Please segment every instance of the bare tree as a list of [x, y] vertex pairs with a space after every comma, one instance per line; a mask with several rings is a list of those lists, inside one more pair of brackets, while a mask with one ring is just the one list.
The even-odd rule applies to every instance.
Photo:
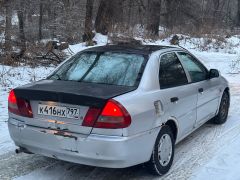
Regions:
[[38, 32], [38, 36], [39, 42], [42, 38], [42, 25], [43, 21], [42, 23], [43, 19], [43, 0], [40, 0], [39, 7], [39, 24], [38, 28], [39, 28]]
[[[30, 49], [29, 43], [39, 46], [44, 44], [34, 42], [44, 39], [50, 39], [57, 38], [58, 40], [70, 43], [79, 43], [81, 40], [90, 42], [94, 35], [94, 30], [105, 35], [110, 34], [113, 36], [119, 36], [119, 34], [130, 37], [143, 34], [142, 29], [146, 29], [149, 34], [156, 36], [158, 34], [160, 26], [164, 27], [170, 33], [182, 33], [199, 35], [204, 34], [209, 34], [221, 32], [228, 34], [238, 31], [235, 27], [240, 26], [240, 0], [0, 0], [0, 15], [6, 19], [0, 22], [0, 31], [5, 33], [5, 40], [0, 44], [5, 54], [10, 52], [20, 46], [21, 51], [20, 56], [25, 52], [26, 48]], [[18, 21], [15, 21], [15, 14], [18, 18]], [[139, 26], [140, 25], [141, 31], [137, 31]]]
[[219, 16], [220, 12], [219, 14], [220, 8], [220, 0], [212, 0], [213, 6], [212, 21], [211, 19], [212, 23], [211, 21], [212, 27], [216, 27], [215, 26], [217, 23]]
[[18, 20], [19, 28], [19, 32], [20, 48], [20, 54], [19, 52], [18, 57], [22, 57], [24, 54], [26, 50], [26, 41], [24, 29], [24, 8], [25, 10], [24, 5], [24, 0], [19, 0], [19, 7], [17, 11]]
[[95, 27], [96, 31], [105, 35], [108, 33], [109, 28], [113, 14], [113, 11], [111, 7], [111, 1], [107, 0], [101, 0], [100, 3], [98, 10], [97, 16], [95, 22]]
[[171, 29], [172, 29], [173, 21], [172, 23], [173, 17], [172, 18], [173, 6], [173, 0], [165, 0], [166, 6], [166, 11], [167, 11], [165, 15], [167, 16], [165, 16], [166, 18], [166, 23], [168, 28]]
[[84, 43], [86, 41], [91, 41], [93, 37], [93, 23], [92, 25], [93, 17], [93, 6], [94, 0], [87, 0], [86, 6], [86, 10], [85, 25], [83, 39]]
[[12, 17], [12, 11], [11, 2], [8, 0], [4, 0], [3, 2], [5, 9], [5, 14], [6, 18], [5, 23], [5, 53], [8, 54], [10, 53], [11, 49], [11, 33], [12, 25], [11, 21]]
[[237, 1], [238, 6], [237, 17], [237, 24], [236, 22], [237, 26], [240, 26], [240, 0]]
[[158, 35], [159, 31], [160, 21], [161, 3], [161, 0], [148, 0], [149, 8], [148, 18], [147, 25], [147, 29], [150, 34], [154, 35]]
[[98, 9], [97, 16], [95, 22], [95, 27], [96, 31], [105, 35], [107, 34], [113, 25], [120, 24], [122, 23], [123, 13], [123, 0], [116, 0], [112, 1], [106, 0], [100, 0], [100, 4]]

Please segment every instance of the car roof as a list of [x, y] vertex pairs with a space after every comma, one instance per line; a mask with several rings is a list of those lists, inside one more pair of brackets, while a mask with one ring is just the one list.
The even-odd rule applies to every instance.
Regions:
[[148, 55], [151, 54], [156, 51], [163, 50], [172, 50], [177, 49], [182, 50], [179, 48], [169, 46], [151, 45], [132, 45], [126, 44], [128, 45], [113, 45], [97, 46], [90, 48], [84, 50], [83, 52], [93, 52], [91, 51], [98, 52], [119, 52], [132, 53], [144, 55]]

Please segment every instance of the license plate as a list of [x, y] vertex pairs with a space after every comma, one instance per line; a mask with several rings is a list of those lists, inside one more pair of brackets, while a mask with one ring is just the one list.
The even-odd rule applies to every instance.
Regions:
[[77, 108], [68, 107], [60, 106], [52, 106], [39, 104], [38, 107], [38, 113], [39, 115], [52, 116], [64, 118], [77, 119], [79, 119], [80, 110]]

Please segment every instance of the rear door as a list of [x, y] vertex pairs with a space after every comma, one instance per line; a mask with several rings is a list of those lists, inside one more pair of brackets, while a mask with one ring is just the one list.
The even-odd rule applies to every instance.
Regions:
[[175, 52], [170, 52], [172, 53], [167, 53], [162, 55], [160, 59], [160, 69], [159, 73], [160, 89], [161, 96], [165, 99], [166, 104], [163, 105], [169, 114], [169, 118], [173, 118], [177, 119], [179, 128], [179, 138], [183, 137], [193, 130], [194, 125], [196, 120], [196, 116], [197, 94], [194, 88], [189, 85], [189, 81], [184, 69]]
[[188, 53], [184, 52], [177, 52], [178, 56], [189, 75], [191, 80], [191, 86], [196, 90], [194, 91], [198, 94], [197, 109], [197, 118], [196, 125], [201, 124], [205, 122], [211, 118], [214, 117], [217, 110], [219, 98], [219, 93], [218, 82], [213, 79], [213, 80], [208, 79], [208, 71], [205, 66], [200, 63], [197, 59]]

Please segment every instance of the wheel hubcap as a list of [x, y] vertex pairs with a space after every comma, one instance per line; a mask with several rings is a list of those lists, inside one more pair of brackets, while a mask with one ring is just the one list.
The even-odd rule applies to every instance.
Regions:
[[161, 138], [159, 143], [158, 150], [158, 155], [159, 161], [162, 166], [167, 166], [169, 163], [171, 159], [172, 153], [172, 143], [171, 138], [168, 134], [164, 134]]

